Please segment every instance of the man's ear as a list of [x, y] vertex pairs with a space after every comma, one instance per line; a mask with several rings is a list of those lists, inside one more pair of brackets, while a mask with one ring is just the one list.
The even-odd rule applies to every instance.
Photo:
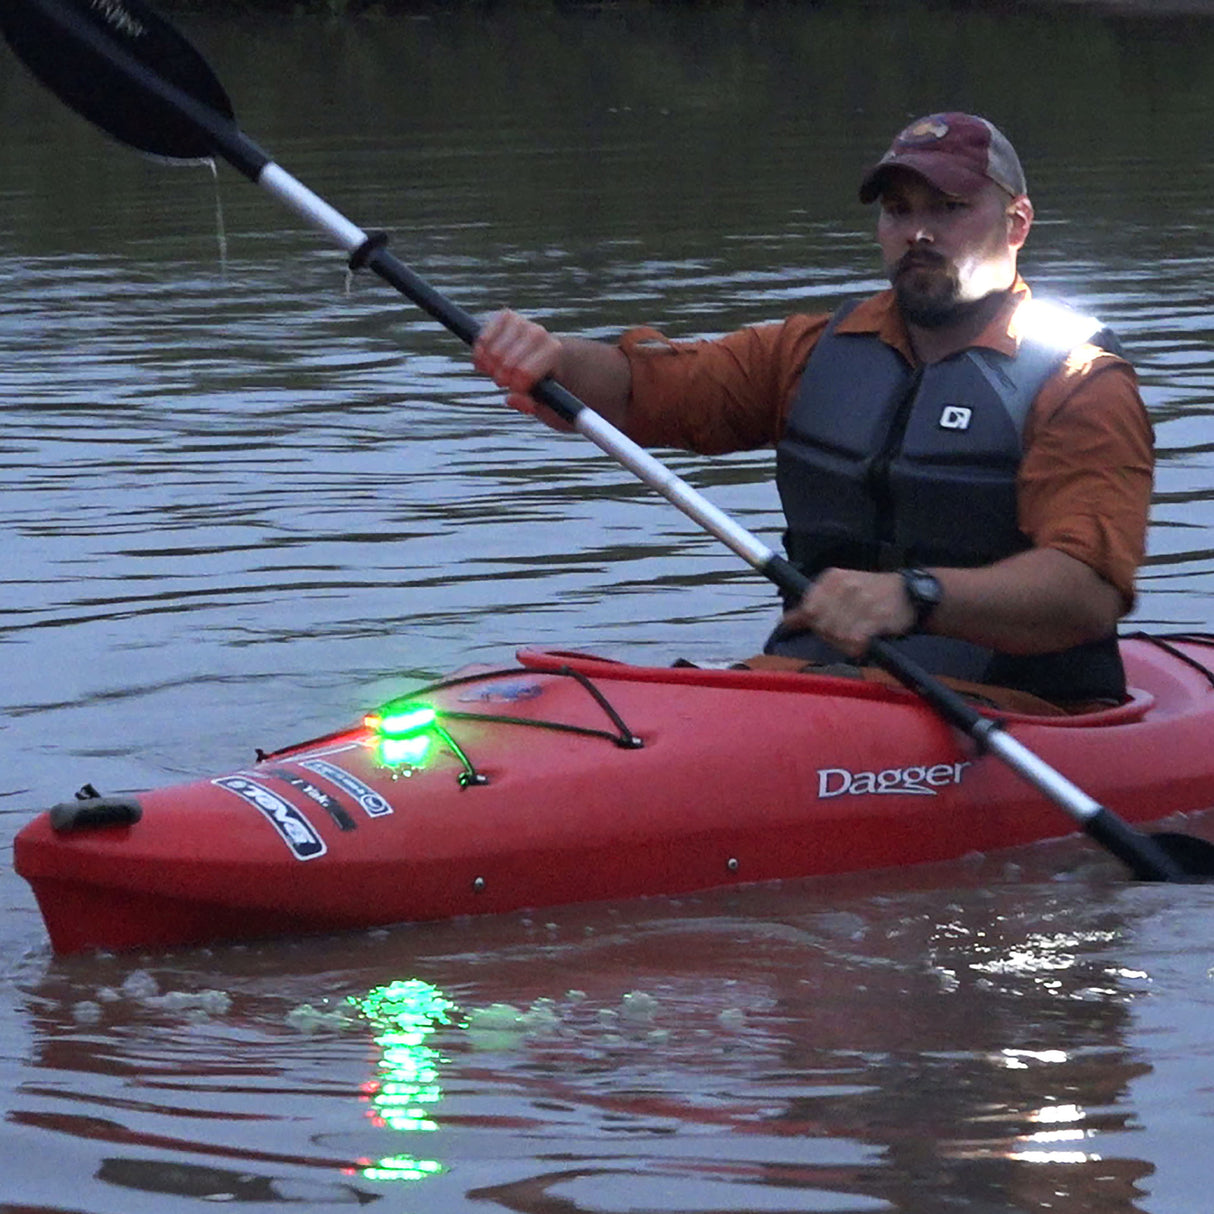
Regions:
[[1035, 212], [1031, 201], [1027, 195], [1019, 195], [1011, 200], [1006, 211], [1008, 222], [1008, 237], [1010, 245], [1016, 249], [1023, 247], [1033, 222]]

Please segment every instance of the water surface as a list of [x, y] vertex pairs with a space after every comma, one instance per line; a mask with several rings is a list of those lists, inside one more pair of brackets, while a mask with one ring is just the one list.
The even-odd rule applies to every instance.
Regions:
[[[1138, 889], [1080, 843], [924, 871], [175, 955], [51, 960], [29, 891], [5, 868], [0, 936], [0, 1205], [11, 1210], [162, 1211], [212, 1201], [543, 1214], [718, 1211], [1196, 1211], [1204, 1209], [1214, 1064], [1208, 1039], [1214, 906], [1204, 889]], [[0, 832], [6, 844], [33, 810], [66, 798], [86, 780], [111, 793], [239, 767], [253, 752], [319, 733], [421, 679], [534, 641], [650, 661], [735, 657], [757, 649], [774, 612], [772, 592], [731, 555], [582, 441], [533, 428], [471, 372], [459, 343], [367, 276], [348, 281], [342, 258], [227, 168], [164, 168], [115, 147], [58, 106], [6, 59], [0, 72], [0, 337], [0, 503], [6, 568], [0, 584]], [[565, 331], [604, 337], [641, 322], [684, 337], [836, 305], [882, 286], [857, 174], [911, 115], [951, 106], [986, 112], [1012, 134], [1026, 162], [1039, 218], [1023, 265], [1031, 282], [1111, 321], [1139, 368], [1161, 455], [1148, 561], [1130, 628], [1211, 628], [1211, 493], [1214, 27], [1199, 20], [1133, 21], [1083, 13], [998, 15], [970, 6], [828, 4], [805, 6], [422, 10], [351, 22], [184, 13], [181, 20], [224, 79], [246, 131], [361, 226], [390, 230], [396, 253], [476, 314], [510, 303]], [[769, 452], [710, 461], [673, 454], [670, 464], [770, 544], [781, 532]]]

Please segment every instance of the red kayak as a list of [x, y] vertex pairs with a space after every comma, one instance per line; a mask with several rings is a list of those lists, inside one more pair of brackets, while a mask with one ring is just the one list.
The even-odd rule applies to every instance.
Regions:
[[[128, 797], [83, 796], [38, 816], [15, 839], [15, 868], [33, 887], [55, 952], [153, 947], [355, 928], [579, 902], [679, 893], [738, 883], [839, 873], [952, 859], [1070, 833], [1059, 809], [993, 756], [981, 756], [913, 694], [851, 679], [797, 673], [638, 667], [588, 655], [528, 649], [509, 667], [458, 674], [387, 706], [354, 727], [270, 754], [237, 772]], [[1004, 717], [1013, 736], [1127, 821], [1147, 822], [1214, 803], [1214, 637], [1186, 635], [1122, 640], [1131, 694], [1120, 706], [1076, 717]]]

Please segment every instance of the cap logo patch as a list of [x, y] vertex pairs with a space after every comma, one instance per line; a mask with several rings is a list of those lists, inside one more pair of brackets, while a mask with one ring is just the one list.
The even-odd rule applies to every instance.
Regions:
[[917, 145], [938, 141], [943, 138], [950, 129], [947, 123], [933, 118], [927, 118], [917, 122], [902, 132], [897, 142], [904, 144]]
[[969, 428], [972, 418], [972, 411], [969, 407], [957, 405], [945, 405], [939, 420], [939, 428], [956, 431], [964, 431]]

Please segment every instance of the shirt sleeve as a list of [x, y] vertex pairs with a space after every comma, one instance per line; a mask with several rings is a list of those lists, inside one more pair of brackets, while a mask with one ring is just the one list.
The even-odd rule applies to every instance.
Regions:
[[619, 344], [630, 363], [632, 382], [626, 428], [631, 438], [646, 446], [678, 448], [708, 455], [756, 448], [776, 443], [781, 435], [797, 382], [813, 347], [829, 320], [829, 316], [794, 316], [785, 321], [746, 328], [717, 340], [673, 341], [652, 328], [630, 329]]
[[1019, 526], [1036, 546], [1057, 549], [1085, 563], [1121, 591], [1128, 608], [1134, 601], [1134, 576], [1144, 556], [1154, 468], [1153, 433], [1132, 369], [1127, 362], [1089, 346], [1077, 351], [1041, 391], [1028, 420], [1025, 453], [1018, 479]]

